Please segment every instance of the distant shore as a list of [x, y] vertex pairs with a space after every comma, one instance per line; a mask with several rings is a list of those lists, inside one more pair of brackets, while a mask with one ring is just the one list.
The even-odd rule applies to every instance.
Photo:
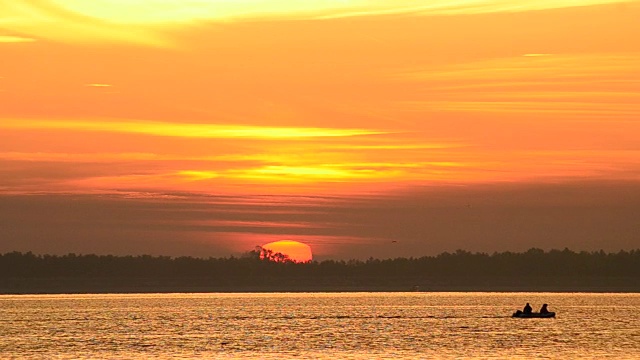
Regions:
[[13, 252], [0, 255], [0, 294], [120, 293], [248, 292], [403, 292], [412, 291], [437, 292], [640, 292], [640, 250], [624, 251], [609, 254], [602, 252], [574, 252], [567, 249], [547, 251], [531, 249], [524, 253], [472, 253], [461, 250], [432, 257], [335, 261], [296, 263], [284, 258], [278, 261], [260, 257], [259, 251], [252, 251], [241, 257], [217, 258], [202, 258], [154, 256], [68, 255], [60, 256]]

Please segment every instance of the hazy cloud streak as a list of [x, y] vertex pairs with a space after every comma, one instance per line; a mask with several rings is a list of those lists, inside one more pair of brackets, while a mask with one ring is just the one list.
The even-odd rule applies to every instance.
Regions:
[[622, 54], [567, 54], [494, 59], [477, 62], [403, 73], [398, 76], [406, 80], [424, 83], [431, 95], [429, 100], [405, 102], [409, 109], [420, 110], [426, 109], [447, 111], [480, 112], [498, 112], [545, 113], [582, 118], [598, 118], [634, 121], [640, 118], [640, 53]]
[[27, 43], [36, 41], [35, 39], [26, 37], [16, 36], [0, 35], [0, 43]]
[[142, 134], [155, 136], [197, 138], [243, 138], [266, 139], [293, 139], [327, 137], [340, 137], [384, 134], [385, 132], [372, 130], [356, 129], [285, 127], [227, 125], [205, 124], [187, 124], [132, 121], [107, 121], [95, 120], [91, 121], [71, 120], [60, 120], [4, 119], [0, 124], [0, 128], [11, 129], [44, 129], [74, 131], [112, 132]]
[[38, 38], [75, 42], [127, 42], [166, 47], [176, 45], [166, 31], [188, 24], [207, 22], [249, 21], [281, 19], [322, 19], [386, 15], [390, 14], [443, 15], [480, 14], [502, 12], [519, 12], [582, 6], [623, 3], [636, 3], [636, 0], [584, 0], [577, 2], [573, 0], [443, 0], [427, 5], [423, 1], [413, 0], [355, 1], [329, 0], [286, 1], [282, 0], [212, 0], [208, 1], [194, 0], [89, 0], [0, 0], [0, 8], [5, 13], [0, 22], [0, 27]]

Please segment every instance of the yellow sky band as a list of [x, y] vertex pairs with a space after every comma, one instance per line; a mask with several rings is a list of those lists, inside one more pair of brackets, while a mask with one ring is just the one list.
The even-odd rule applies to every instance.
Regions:
[[0, 123], [0, 128], [11, 129], [51, 129], [73, 131], [109, 132], [118, 133], [132, 133], [156, 136], [194, 138], [243, 138], [266, 139], [292, 139], [330, 137], [342, 137], [384, 134], [386, 132], [361, 129], [351, 129], [299, 127], [250, 126], [236, 125], [198, 124], [165, 123], [159, 122], [126, 121], [108, 121], [52, 120], [8, 119], [3, 119]]
[[378, 1], [356, 0], [313, 0], [299, 1], [277, 0], [65, 0], [41, 0], [32, 2], [11, 0], [0, 0], [0, 7], [3, 15], [0, 19], [0, 28], [30, 37], [7, 37], [4, 42], [29, 41], [40, 39], [68, 42], [115, 42], [143, 44], [160, 47], [173, 47], [177, 45], [167, 34], [167, 26], [172, 28], [207, 22], [228, 22], [282, 19], [324, 19], [402, 14], [409, 14], [421, 16], [456, 15], [531, 11], [571, 7], [622, 3], [639, 3], [636, 0], [442, 0], [426, 4], [421, 0], [386, 0]]

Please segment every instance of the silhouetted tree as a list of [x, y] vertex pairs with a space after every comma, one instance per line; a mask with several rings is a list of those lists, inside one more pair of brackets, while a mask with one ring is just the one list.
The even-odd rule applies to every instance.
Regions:
[[260, 259], [267, 261], [275, 262], [280, 263], [284, 263], [293, 262], [288, 255], [268, 249], [259, 246], [256, 248], [260, 248], [260, 256], [259, 254]]

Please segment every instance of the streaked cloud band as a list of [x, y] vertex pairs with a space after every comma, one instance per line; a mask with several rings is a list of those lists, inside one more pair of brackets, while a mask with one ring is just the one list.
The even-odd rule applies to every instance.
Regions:
[[33, 42], [36, 40], [31, 38], [26, 37], [16, 36], [0, 35], [0, 43], [24, 43]]
[[46, 0], [30, 1], [0, 0], [0, 8], [4, 13], [0, 23], [0, 29], [4, 28], [34, 37], [67, 42], [90, 42], [97, 41], [135, 43], [164, 47], [177, 45], [167, 36], [166, 27], [179, 27], [185, 24], [208, 22], [228, 22], [282, 19], [323, 19], [403, 14], [426, 16], [476, 14], [507, 12], [520, 12], [583, 6], [610, 4], [637, 3], [636, 0], [441, 0], [425, 5], [425, 1], [411, 0], [388, 0], [378, 1], [354, 0], [319, 0], [297, 1], [273, 0], [98, 0], [91, 1], [79, 0]]
[[238, 125], [196, 124], [172, 123], [132, 121], [44, 120], [16, 119], [4, 119], [0, 124], [0, 128], [11, 129], [48, 129], [55, 130], [130, 133], [157, 136], [195, 138], [242, 138], [265, 139], [289, 139], [356, 136], [384, 134], [385, 132], [372, 130], [358, 129], [321, 128], [303, 127], [248, 126]]

